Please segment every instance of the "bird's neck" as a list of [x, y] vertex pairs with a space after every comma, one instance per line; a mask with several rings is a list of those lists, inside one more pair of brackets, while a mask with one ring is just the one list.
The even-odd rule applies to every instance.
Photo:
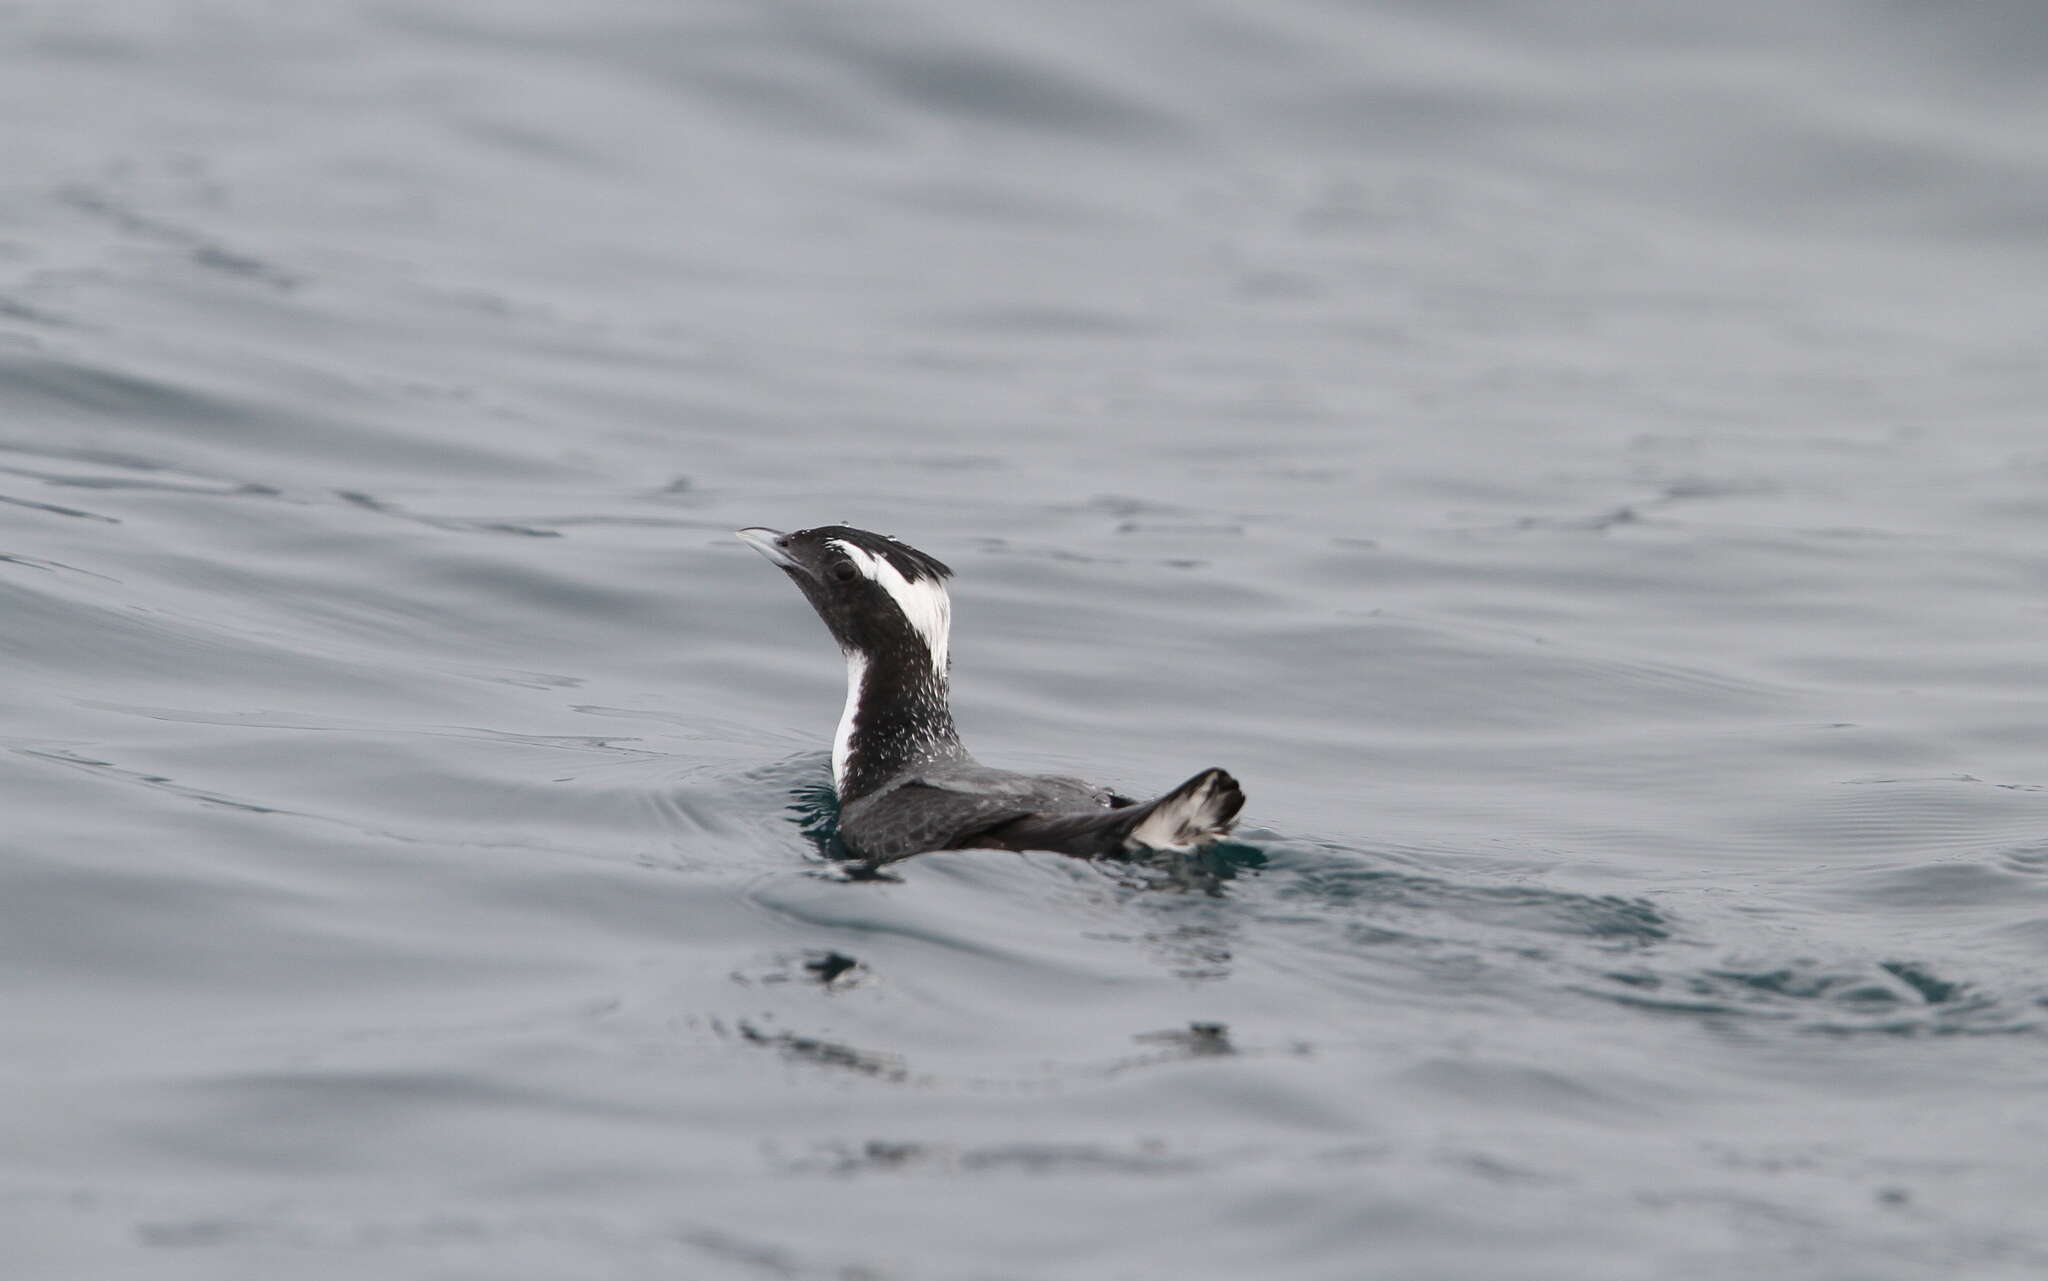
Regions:
[[933, 761], [958, 756], [963, 751], [949, 706], [949, 680], [945, 669], [934, 666], [928, 654], [876, 654], [854, 651], [848, 653], [847, 698], [832, 749], [834, 780], [842, 807], [905, 771]]

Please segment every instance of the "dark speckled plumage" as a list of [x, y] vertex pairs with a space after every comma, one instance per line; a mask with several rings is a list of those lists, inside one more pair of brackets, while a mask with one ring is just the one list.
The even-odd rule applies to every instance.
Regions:
[[823, 620], [849, 659], [849, 692], [834, 752], [835, 784], [840, 792], [840, 838], [857, 856], [880, 863], [931, 850], [970, 847], [1049, 850], [1090, 857], [1127, 853], [1145, 847], [1194, 848], [1227, 832], [1244, 800], [1235, 780], [1221, 769], [1204, 770], [1161, 797], [1142, 805], [1078, 779], [998, 770], [977, 763], [962, 746], [949, 709], [950, 602], [943, 584], [952, 572], [935, 558], [886, 536], [845, 526], [825, 526], [785, 534], [755, 527], [737, 533], [790, 576]]

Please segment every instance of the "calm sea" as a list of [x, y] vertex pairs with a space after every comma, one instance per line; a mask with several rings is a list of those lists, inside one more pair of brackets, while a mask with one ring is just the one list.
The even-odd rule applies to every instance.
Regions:
[[[2032, 3], [1345, 3], [1338, 0], [401, 0], [15, 0], [0, 6], [0, 1264], [8, 1281], [789, 1279], [793, 1281], [1621, 1281], [2029, 1279], [2048, 1274], [2048, 28]], [[893, 532], [954, 565], [956, 710], [980, 757], [1154, 792], [1214, 763], [1246, 784], [1243, 838], [1197, 861], [1124, 867], [979, 851], [914, 859], [891, 881], [847, 883], [818, 854], [842, 664], [797, 593], [728, 531], [840, 521]]]

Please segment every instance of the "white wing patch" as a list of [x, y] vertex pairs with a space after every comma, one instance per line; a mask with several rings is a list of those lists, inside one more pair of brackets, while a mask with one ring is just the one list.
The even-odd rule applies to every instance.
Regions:
[[1229, 829], [1221, 817], [1224, 795], [1220, 790], [1220, 772], [1211, 770], [1202, 775], [1199, 784], [1186, 794], [1162, 803], [1135, 826], [1125, 839], [1126, 850], [1145, 848], [1170, 852], [1188, 852], [1208, 845]]
[[834, 739], [832, 754], [832, 763], [835, 786], [843, 792], [846, 782], [847, 772], [861, 696], [861, 688], [867, 664], [866, 656], [858, 652], [848, 652], [847, 657], [847, 697]]
[[834, 538], [832, 544], [845, 554], [866, 577], [882, 586], [926, 645], [931, 656], [933, 671], [943, 677], [949, 670], [950, 598], [943, 584], [936, 579], [909, 580], [885, 557], [879, 557], [848, 541]]

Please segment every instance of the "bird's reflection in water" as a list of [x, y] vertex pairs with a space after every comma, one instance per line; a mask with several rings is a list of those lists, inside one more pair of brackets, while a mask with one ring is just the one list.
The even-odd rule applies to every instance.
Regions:
[[1266, 855], [1257, 847], [1240, 841], [1224, 840], [1199, 850], [1185, 851], [1145, 850], [1116, 859], [1099, 860], [1102, 866], [1117, 873], [1124, 884], [1136, 889], [1202, 893], [1214, 897], [1223, 897], [1225, 884], [1246, 873], [1255, 874], [1266, 865]]

